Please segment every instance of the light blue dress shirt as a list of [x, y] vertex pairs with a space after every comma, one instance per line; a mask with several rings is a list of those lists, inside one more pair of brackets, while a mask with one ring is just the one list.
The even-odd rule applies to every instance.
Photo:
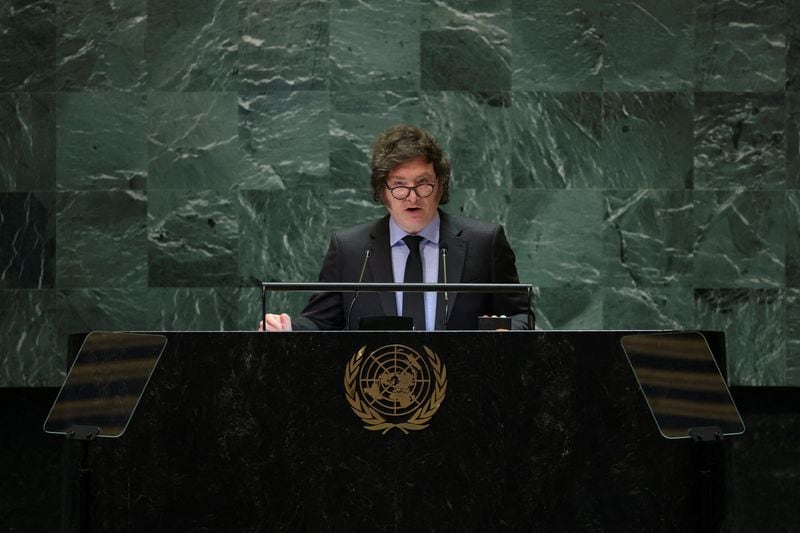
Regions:
[[[439, 268], [439, 246], [440, 218], [437, 212], [435, 218], [416, 235], [424, 237], [421, 243], [421, 256], [423, 264], [423, 282], [428, 283], [437, 283]], [[410, 252], [408, 247], [402, 239], [409, 234], [403, 230], [390, 217], [389, 224], [389, 238], [391, 250], [394, 283], [400, 283], [404, 281], [405, 268]], [[435, 329], [437, 292], [425, 292], [424, 298], [426, 330], [431, 331]], [[396, 303], [398, 315], [402, 316], [403, 304], [403, 293], [397, 292], [396, 297]]]

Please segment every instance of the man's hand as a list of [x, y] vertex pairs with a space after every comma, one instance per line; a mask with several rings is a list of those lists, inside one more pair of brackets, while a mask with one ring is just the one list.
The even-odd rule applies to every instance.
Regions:
[[292, 331], [291, 317], [285, 313], [281, 314], [266, 314], [263, 321], [259, 323], [258, 331], [277, 332], [288, 331]]

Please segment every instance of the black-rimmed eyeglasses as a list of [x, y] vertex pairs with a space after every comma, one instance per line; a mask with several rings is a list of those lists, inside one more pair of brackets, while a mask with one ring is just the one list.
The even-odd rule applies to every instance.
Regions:
[[387, 183], [385, 185], [395, 199], [404, 200], [409, 196], [412, 190], [413, 190], [419, 198], [428, 198], [433, 193], [436, 183], [437, 182], [431, 183], [422, 183], [412, 187], [406, 186], [389, 187]]

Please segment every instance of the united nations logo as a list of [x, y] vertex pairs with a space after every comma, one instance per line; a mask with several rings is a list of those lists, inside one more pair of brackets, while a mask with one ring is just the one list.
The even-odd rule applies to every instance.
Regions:
[[353, 411], [365, 424], [366, 429], [385, 433], [396, 427], [407, 434], [411, 431], [424, 429], [444, 401], [447, 386], [445, 366], [434, 352], [424, 345], [425, 357], [406, 345], [390, 344], [377, 349], [365, 356], [366, 346], [362, 347], [348, 362], [344, 378], [344, 385], [346, 398]]

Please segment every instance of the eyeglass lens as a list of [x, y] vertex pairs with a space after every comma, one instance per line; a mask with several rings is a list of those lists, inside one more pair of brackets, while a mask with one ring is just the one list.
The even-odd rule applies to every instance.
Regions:
[[396, 199], [401, 200], [406, 199], [410, 194], [411, 190], [414, 190], [417, 195], [422, 198], [429, 197], [432, 193], [434, 188], [433, 184], [424, 183], [413, 187], [406, 186], [388, 187], [391, 193]]

